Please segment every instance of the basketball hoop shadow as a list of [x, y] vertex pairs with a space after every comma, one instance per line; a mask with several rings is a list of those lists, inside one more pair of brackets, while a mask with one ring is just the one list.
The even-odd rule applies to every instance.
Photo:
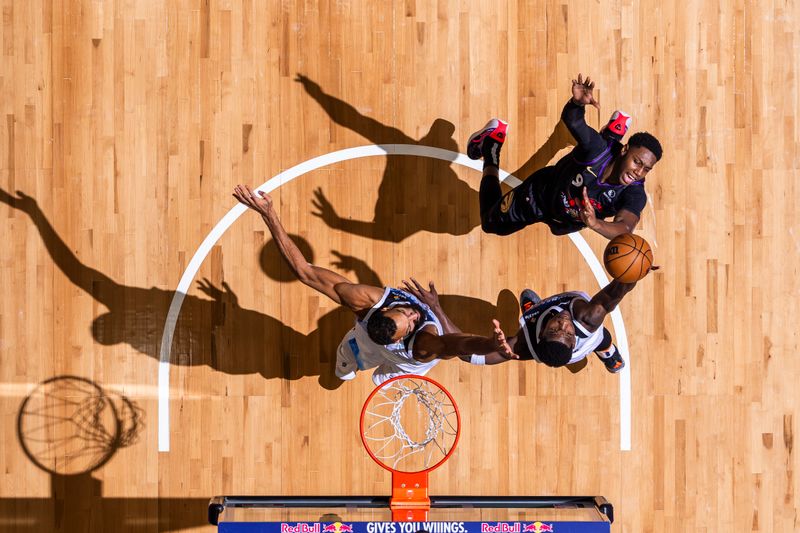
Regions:
[[67, 375], [54, 377], [42, 382], [23, 400], [17, 419], [18, 438], [25, 454], [37, 467], [53, 475], [72, 476], [87, 474], [105, 465], [119, 449], [135, 443], [143, 426], [144, 411], [123, 395], [107, 391], [92, 381], [85, 378]]
[[[22, 533], [48, 531], [141, 531], [147, 523], [147, 531], [169, 531], [200, 527], [205, 520], [208, 498], [119, 498], [104, 496], [103, 481], [93, 473], [107, 464], [118, 450], [135, 444], [144, 427], [144, 412], [138, 405], [123, 395], [105, 389], [91, 380], [77, 376], [65, 375], [53, 377], [41, 383], [22, 401], [17, 418], [17, 435], [24, 453], [36, 467], [50, 475], [50, 495], [42, 497], [0, 497], [0, 524]], [[143, 511], [157, 508], [160, 512], [156, 516]]]

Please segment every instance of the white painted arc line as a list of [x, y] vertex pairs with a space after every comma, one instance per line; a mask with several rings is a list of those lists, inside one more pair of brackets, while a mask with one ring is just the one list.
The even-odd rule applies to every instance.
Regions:
[[[213, 246], [247, 208], [238, 203], [221, 219], [204, 240], [190, 261], [180, 280], [167, 315], [161, 345], [158, 378], [158, 452], [168, 452], [170, 448], [169, 419], [169, 384], [171, 347], [174, 332], [183, 301], [197, 272]], [[469, 159], [466, 155], [443, 149], [420, 145], [389, 144], [385, 145], [370, 145], [346, 149], [322, 155], [299, 164], [275, 176], [256, 189], [267, 193], [306, 173], [331, 164], [365, 157], [385, 155], [412, 155], [450, 161], [456, 164], [481, 171], [483, 162]], [[630, 356], [627, 361], [628, 365], [620, 376], [620, 438], [622, 450], [630, 450]], [[601, 287], [609, 283], [597, 259], [581, 235], [570, 234], [571, 239], [588, 263]], [[612, 314], [618, 345], [623, 354], [627, 354], [627, 341], [621, 315], [617, 309]], [[522, 182], [501, 169], [500, 178], [514, 188]], [[622, 405], [627, 397], [628, 406]], [[627, 392], [623, 389], [626, 382]]]
[[[626, 331], [621, 313], [618, 307], [611, 312], [611, 317], [614, 328], [617, 346], [621, 353], [626, 359], [626, 366], [617, 374], [619, 378], [620, 400], [620, 450], [629, 452], [631, 448], [631, 380], [630, 376], [631, 360], [629, 354]], [[609, 282], [604, 270], [599, 261], [581, 235], [577, 233], [571, 233], [569, 236], [586, 261], [601, 288], [606, 286]]]

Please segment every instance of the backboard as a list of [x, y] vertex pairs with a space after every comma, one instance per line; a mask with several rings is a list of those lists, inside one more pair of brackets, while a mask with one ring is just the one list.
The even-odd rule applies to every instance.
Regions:
[[393, 522], [389, 497], [321, 497], [219, 496], [212, 499], [209, 505], [209, 522], [218, 525], [220, 533], [414, 533], [422, 531], [433, 533], [535, 533], [546, 532], [567, 533], [610, 532], [610, 525], [613, 521], [613, 507], [604, 497], [500, 497], [430, 496], [431, 505], [426, 522]]

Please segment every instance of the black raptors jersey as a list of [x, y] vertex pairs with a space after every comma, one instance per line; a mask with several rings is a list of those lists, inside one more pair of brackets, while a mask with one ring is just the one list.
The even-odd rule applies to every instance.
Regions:
[[531, 184], [536, 202], [544, 213], [553, 233], [562, 234], [576, 231], [584, 227], [579, 214], [583, 199], [584, 185], [597, 216], [602, 219], [613, 217], [623, 208], [638, 216], [646, 204], [647, 198], [642, 182], [629, 185], [615, 185], [599, 182], [603, 173], [620, 155], [622, 144], [610, 137], [604, 137], [586, 124], [584, 118], [584, 108], [569, 101], [562, 112], [562, 119], [579, 144], [572, 151], [558, 161], [551, 172], [541, 173], [541, 179], [532, 180]]

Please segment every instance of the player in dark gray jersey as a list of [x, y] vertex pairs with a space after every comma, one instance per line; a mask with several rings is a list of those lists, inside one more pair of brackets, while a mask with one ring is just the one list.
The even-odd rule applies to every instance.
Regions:
[[584, 80], [580, 74], [572, 85], [572, 96], [563, 109], [561, 118], [576, 141], [576, 147], [554, 165], [538, 170], [513, 190], [503, 195], [499, 184], [499, 154], [506, 137], [507, 124], [497, 119], [490, 120], [484, 128], [471, 136], [467, 148], [468, 157], [484, 160], [483, 177], [480, 186], [480, 211], [483, 231], [506, 236], [536, 222], [545, 222], [553, 234], [560, 235], [575, 232], [587, 227], [610, 239], [620, 234], [632, 232], [637, 225], [647, 200], [644, 185], [645, 177], [662, 155], [661, 145], [655, 137], [645, 132], [634, 134], [624, 146], [620, 141], [627, 131], [629, 117], [616, 111], [606, 128], [599, 133], [586, 124], [584, 107], [588, 104], [600, 107], [593, 95], [594, 84], [588, 77]]
[[[508, 346], [520, 360], [534, 360], [552, 367], [560, 367], [579, 362], [593, 351], [600, 357], [609, 372], [616, 373], [626, 366], [624, 360], [613, 343], [610, 333], [603, 325], [604, 319], [634, 287], [635, 283], [622, 283], [614, 280], [590, 299], [586, 293], [574, 291], [554, 295], [543, 300], [530, 289], [523, 291], [520, 300], [521, 309], [520, 328], [516, 335], [507, 339]], [[490, 365], [504, 362], [509, 358], [494, 352], [477, 361]], [[475, 355], [470, 362], [477, 364]]]

